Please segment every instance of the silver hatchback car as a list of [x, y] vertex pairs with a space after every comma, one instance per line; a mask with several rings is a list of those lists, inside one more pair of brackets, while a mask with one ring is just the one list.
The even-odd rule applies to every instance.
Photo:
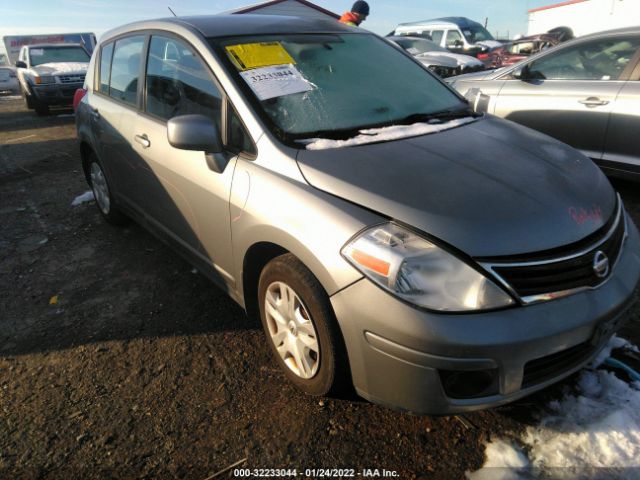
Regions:
[[442, 414], [489, 407], [517, 399], [571, 374], [593, 358], [624, 319], [640, 277], [640, 243], [637, 231], [607, 179], [590, 160], [568, 146], [525, 127], [470, 111], [465, 100], [409, 55], [371, 33], [329, 21], [273, 16], [230, 15], [171, 19], [136, 23], [106, 33], [92, 58], [76, 118], [84, 172], [104, 218], [115, 225], [131, 217], [169, 243], [252, 315], [261, 318], [268, 344], [287, 377], [307, 394], [324, 395], [351, 385], [367, 400], [419, 413]]

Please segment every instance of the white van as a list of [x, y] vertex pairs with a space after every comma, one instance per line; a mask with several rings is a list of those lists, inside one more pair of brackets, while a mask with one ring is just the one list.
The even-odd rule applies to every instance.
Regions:
[[446, 17], [442, 18], [410, 23], [404, 23], [397, 26], [393, 35], [407, 35], [424, 37], [453, 52], [474, 56], [481, 60], [488, 59], [490, 50], [501, 45], [481, 24], [464, 17]]

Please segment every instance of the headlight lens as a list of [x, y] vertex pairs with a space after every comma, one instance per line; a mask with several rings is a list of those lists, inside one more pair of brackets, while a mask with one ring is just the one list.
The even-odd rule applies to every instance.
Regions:
[[35, 79], [35, 83], [38, 84], [44, 84], [55, 83], [55, 76], [36, 76]]
[[504, 307], [514, 304], [514, 300], [505, 292], [485, 276], [454, 256], [420, 236], [395, 224], [390, 223], [369, 228], [343, 248], [342, 253], [352, 264], [366, 276], [393, 294], [413, 304], [435, 310], [452, 312], [475, 311]]

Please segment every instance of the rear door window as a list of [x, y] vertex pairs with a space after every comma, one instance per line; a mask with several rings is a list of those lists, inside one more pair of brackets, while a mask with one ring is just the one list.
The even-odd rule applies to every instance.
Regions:
[[137, 100], [138, 80], [139, 76], [143, 49], [144, 49], [145, 35], [138, 35], [116, 40], [111, 66], [110, 85], [109, 95], [114, 98], [132, 105], [137, 105]]

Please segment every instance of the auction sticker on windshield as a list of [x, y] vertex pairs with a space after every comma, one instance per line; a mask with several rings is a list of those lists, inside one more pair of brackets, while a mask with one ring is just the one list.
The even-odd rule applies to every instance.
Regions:
[[261, 43], [240, 44], [227, 46], [226, 49], [237, 68], [242, 71], [268, 66], [292, 64], [296, 63], [283, 46], [278, 42], [263, 42]]
[[314, 88], [302, 75], [293, 64], [257, 68], [252, 70], [239, 72], [240, 74], [261, 101], [277, 97], [310, 91]]

